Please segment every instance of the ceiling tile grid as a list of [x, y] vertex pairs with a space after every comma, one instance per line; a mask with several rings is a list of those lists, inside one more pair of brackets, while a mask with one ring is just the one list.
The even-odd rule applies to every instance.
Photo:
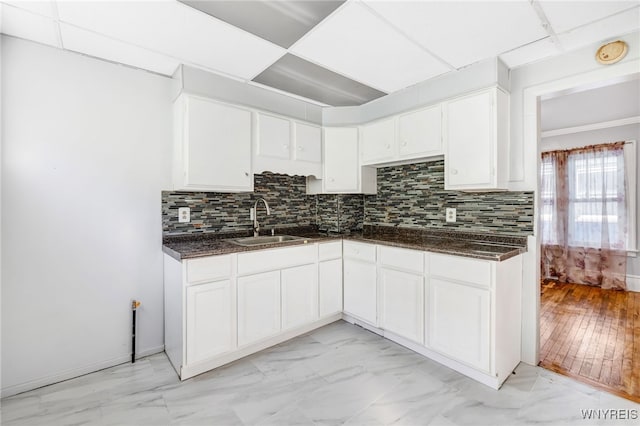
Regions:
[[454, 67], [459, 68], [490, 57], [494, 57], [504, 52], [517, 47], [546, 37], [547, 33], [541, 26], [537, 16], [526, 0], [515, 0], [506, 2], [484, 2], [463, 1], [441, 2], [419, 2], [403, 1], [397, 2], [365, 1], [366, 4], [396, 26], [403, 29], [410, 37]]
[[145, 68], [164, 75], [171, 75], [180, 64], [179, 60], [142, 48], [64, 23], [60, 23], [60, 32], [66, 49], [96, 57], [141, 68]]
[[223, 0], [82, 1], [50, 0], [34, 1], [0, 0], [0, 31], [6, 34], [169, 75], [181, 62], [239, 80], [258, 84], [328, 105], [360, 105], [384, 95], [485, 59], [498, 56], [511, 68], [553, 56], [593, 43], [608, 41], [618, 36], [640, 30], [640, 1], [594, 0], [563, 1], [551, 0], [467, 1], [433, 0]]

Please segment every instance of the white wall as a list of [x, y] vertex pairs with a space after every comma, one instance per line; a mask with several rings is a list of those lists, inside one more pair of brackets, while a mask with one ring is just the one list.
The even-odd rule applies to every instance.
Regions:
[[138, 350], [141, 354], [163, 350], [163, 298], [160, 207], [161, 189], [169, 184], [171, 137], [170, 79], [149, 73], [4, 36], [2, 40], [2, 286], [2, 391], [6, 395], [128, 360], [130, 355], [131, 299], [143, 302], [138, 314]]
[[[556, 87], [582, 87], [615, 78], [619, 75], [640, 72], [637, 62], [640, 57], [640, 32], [618, 37], [629, 44], [628, 54], [622, 61], [613, 65], [601, 65], [595, 59], [595, 53], [600, 43], [512, 70], [511, 75], [510, 114], [511, 127], [510, 138], [510, 190], [535, 190], [538, 175], [537, 166], [538, 151], [535, 124], [535, 120], [527, 120], [527, 117], [535, 116], [537, 112], [531, 105], [526, 105], [526, 91], [549, 93]], [[527, 138], [534, 135], [532, 139]]]
[[[618, 38], [627, 42], [629, 49], [627, 56], [617, 64], [606, 66], [600, 64], [594, 59], [599, 43], [552, 58], [518, 68], [511, 72], [510, 117], [511, 130], [510, 135], [510, 177], [509, 190], [536, 190], [539, 159], [539, 96], [593, 84], [640, 72], [640, 33], [636, 32]], [[522, 361], [537, 365], [539, 353], [539, 260], [537, 235], [529, 238], [528, 250], [523, 259], [522, 325]]]
[[[640, 141], [640, 124], [627, 125], [590, 131], [557, 136], [548, 137], [541, 139], [541, 151], [549, 151], [563, 149], [569, 149], [577, 147], [610, 142], [629, 140], [635, 140], [637, 145]], [[628, 257], [627, 262], [627, 275], [640, 275], [640, 257]], [[637, 167], [640, 163], [640, 150], [636, 147], [636, 169], [632, 171], [636, 176], [636, 182], [638, 182]], [[636, 192], [636, 200], [640, 200], [640, 186], [636, 185], [635, 187], [628, 190]], [[638, 235], [634, 237], [638, 242]], [[545, 107], [543, 102], [542, 108]]]

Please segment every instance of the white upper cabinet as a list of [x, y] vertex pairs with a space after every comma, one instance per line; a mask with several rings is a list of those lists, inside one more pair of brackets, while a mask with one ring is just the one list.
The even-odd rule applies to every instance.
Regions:
[[445, 165], [445, 189], [460, 190], [490, 190], [507, 189], [508, 169], [508, 110], [509, 104], [508, 95], [497, 87], [450, 101], [445, 104], [445, 119], [446, 123], [445, 140], [446, 144]]
[[393, 160], [396, 153], [396, 147], [395, 128], [396, 118], [392, 118], [374, 122], [360, 127], [361, 143], [361, 158], [362, 164], [373, 164]]
[[326, 128], [324, 131], [325, 138], [324, 142], [325, 154], [325, 188], [327, 192], [357, 192], [359, 187], [358, 144], [358, 133], [356, 128]]
[[253, 166], [255, 173], [260, 173], [266, 171], [296, 175], [312, 175], [319, 179], [322, 178], [322, 132], [319, 126], [290, 119], [286, 117], [273, 115], [260, 112], [256, 112], [254, 121], [255, 131]]
[[294, 147], [294, 159], [300, 161], [306, 161], [310, 162], [321, 163], [322, 159], [322, 134], [321, 127], [298, 122], [294, 122], [293, 125], [295, 146]]
[[253, 191], [253, 179], [251, 167], [251, 111], [198, 97], [186, 95], [181, 95], [174, 105], [174, 120], [175, 132], [173, 168], [173, 190], [236, 192]]
[[308, 180], [308, 193], [376, 193], [376, 172], [375, 168], [359, 167], [359, 152], [358, 129], [354, 127], [335, 128], [324, 128], [324, 176], [323, 180]]
[[366, 124], [360, 127], [361, 143], [361, 165], [381, 165], [401, 161], [414, 160], [441, 155], [443, 154], [442, 143], [442, 106], [437, 105]]
[[290, 159], [291, 131], [290, 120], [261, 113], [257, 113], [256, 127], [257, 137], [257, 142], [256, 151], [258, 156], [286, 159]]
[[425, 157], [439, 155], [443, 154], [442, 143], [442, 108], [440, 104], [435, 106], [401, 115], [398, 117], [398, 156], [401, 158], [410, 158]]

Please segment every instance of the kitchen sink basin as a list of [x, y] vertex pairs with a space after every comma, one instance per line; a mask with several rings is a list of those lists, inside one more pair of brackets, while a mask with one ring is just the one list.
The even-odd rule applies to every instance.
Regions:
[[293, 236], [287, 235], [277, 235], [275, 236], [265, 236], [249, 237], [239, 238], [228, 240], [231, 242], [238, 245], [247, 247], [268, 244], [274, 244], [293, 241], [307, 240], [306, 237]]

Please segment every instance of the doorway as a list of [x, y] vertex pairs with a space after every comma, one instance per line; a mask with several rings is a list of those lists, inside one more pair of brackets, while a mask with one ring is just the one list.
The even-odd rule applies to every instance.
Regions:
[[[637, 144], [640, 138], [640, 74], [631, 74], [612, 81], [545, 94], [539, 97], [540, 136], [538, 143], [538, 152], [572, 149], [611, 142], [624, 141], [624, 166], [627, 186], [628, 236], [624, 246], [631, 256], [627, 257], [627, 286], [630, 291], [605, 290], [597, 286], [557, 279], [547, 268], [539, 281], [540, 288], [539, 323], [539, 365], [548, 369], [640, 403], [640, 335], [635, 330], [640, 329], [640, 291], [635, 274], [640, 275], [640, 257], [633, 256], [638, 250], [637, 220], [638, 216], [637, 203], [640, 193], [637, 183], [637, 166], [639, 162]], [[537, 216], [538, 223], [545, 218], [543, 188], [539, 188]], [[544, 255], [540, 270], [544, 270], [546, 259]], [[577, 221], [573, 215], [571, 221]]]

